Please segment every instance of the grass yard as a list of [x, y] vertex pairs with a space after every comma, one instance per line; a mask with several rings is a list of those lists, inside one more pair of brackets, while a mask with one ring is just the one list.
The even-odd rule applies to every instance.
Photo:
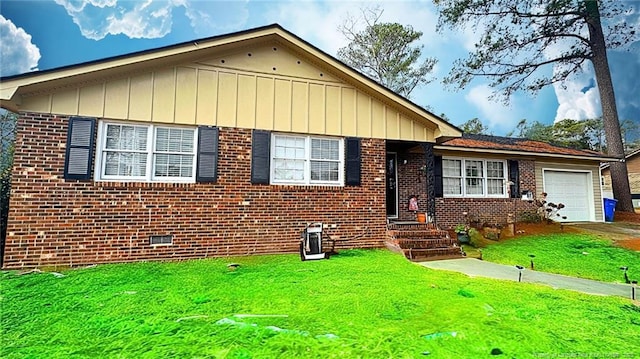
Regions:
[[613, 246], [612, 241], [587, 234], [573, 233], [557, 234], [552, 234], [529, 236], [492, 244], [483, 249], [482, 256], [484, 260], [505, 264], [522, 265], [528, 268], [530, 261], [530, 254], [535, 255], [534, 262], [536, 270], [598, 280], [610, 282], [624, 282], [623, 272], [619, 268], [625, 266], [629, 267], [628, 275], [631, 280], [640, 280], [640, 252]]
[[[640, 307], [625, 298], [591, 296], [529, 284], [483, 279], [426, 269], [388, 251], [351, 250], [327, 260], [301, 262], [296, 255], [262, 256], [169, 263], [140, 263], [109, 265], [65, 271], [63, 278], [47, 272], [19, 275], [15, 272], [2, 272], [0, 298], [1, 330], [0, 358], [398, 358], [483, 358], [494, 357], [517, 358], [555, 357], [562, 355], [603, 355], [640, 356]], [[241, 264], [234, 272], [226, 266], [232, 262]]]

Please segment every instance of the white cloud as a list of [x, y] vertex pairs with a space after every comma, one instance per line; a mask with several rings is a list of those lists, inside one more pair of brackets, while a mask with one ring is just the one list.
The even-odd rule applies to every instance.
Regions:
[[99, 0], [55, 0], [57, 4], [62, 5], [78, 26], [83, 36], [90, 39], [99, 40], [108, 35], [115, 35], [122, 34], [131, 38], [161, 38], [171, 31], [172, 19], [172, 10], [175, 5], [173, 1], [153, 2], [149, 0], [145, 2], [133, 1]]
[[0, 75], [7, 76], [37, 70], [38, 62], [41, 57], [40, 52], [38, 47], [32, 43], [32, 37], [21, 28], [16, 27], [11, 20], [6, 19], [0, 14], [0, 56], [1, 60]]
[[588, 69], [583, 72], [575, 75], [563, 85], [557, 83], [553, 86], [559, 104], [555, 118], [555, 122], [565, 119], [582, 120], [595, 118], [601, 116], [601, 109], [599, 95], [592, 70]]
[[189, 1], [184, 0], [176, 2], [176, 6], [182, 5], [185, 9], [185, 15], [189, 18], [191, 25], [196, 33], [203, 36], [208, 36], [222, 32], [226, 33], [244, 29], [249, 18], [249, 12], [247, 6], [247, 1]]
[[226, 31], [235, 31], [244, 26], [249, 16], [246, 1], [199, 1], [177, 0], [154, 1], [150, 0], [140, 1], [95, 0], [55, 0], [57, 4], [62, 5], [78, 26], [83, 36], [90, 39], [99, 40], [109, 35], [124, 35], [130, 38], [161, 38], [171, 32], [173, 23], [174, 10], [183, 7], [184, 11], [196, 33], [208, 36], [215, 32]]
[[510, 106], [506, 106], [490, 98], [494, 91], [492, 88], [485, 84], [472, 87], [466, 96], [465, 94], [465, 99], [472, 104], [479, 110], [483, 117], [480, 118], [483, 122], [488, 121], [489, 128], [494, 129], [504, 130], [504, 128], [512, 128], [519, 117], [514, 116], [514, 111]]

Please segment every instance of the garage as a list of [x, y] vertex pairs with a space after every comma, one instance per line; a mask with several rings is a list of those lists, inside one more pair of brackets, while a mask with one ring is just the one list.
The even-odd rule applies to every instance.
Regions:
[[566, 206], [559, 213], [567, 218], [563, 220], [559, 218], [555, 220], [568, 222], [585, 221], [594, 221], [594, 209], [591, 172], [580, 172], [549, 170], [543, 170], [544, 186], [544, 192], [548, 193], [547, 200], [553, 203], [562, 203]]

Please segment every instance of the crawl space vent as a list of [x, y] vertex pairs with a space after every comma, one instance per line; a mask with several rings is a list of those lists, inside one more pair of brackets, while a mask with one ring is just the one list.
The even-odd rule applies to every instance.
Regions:
[[172, 244], [173, 240], [173, 235], [151, 235], [150, 238], [150, 244], [153, 245], [168, 245]]

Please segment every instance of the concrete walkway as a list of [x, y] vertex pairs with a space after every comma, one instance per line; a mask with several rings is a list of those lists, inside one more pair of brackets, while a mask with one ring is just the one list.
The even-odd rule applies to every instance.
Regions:
[[[627, 298], [631, 298], [632, 285], [601, 282], [597, 281], [535, 271], [525, 268], [522, 272], [522, 282], [545, 284], [556, 289], [566, 289], [595, 295], [614, 296], [619, 296]], [[518, 281], [519, 271], [516, 267], [488, 262], [472, 258], [464, 258], [460, 259], [442, 260], [426, 262], [420, 262], [419, 264], [432, 269], [453, 271], [466, 274], [471, 277], [482, 277], [505, 280]], [[636, 300], [640, 297], [639, 288], [636, 288]]]

